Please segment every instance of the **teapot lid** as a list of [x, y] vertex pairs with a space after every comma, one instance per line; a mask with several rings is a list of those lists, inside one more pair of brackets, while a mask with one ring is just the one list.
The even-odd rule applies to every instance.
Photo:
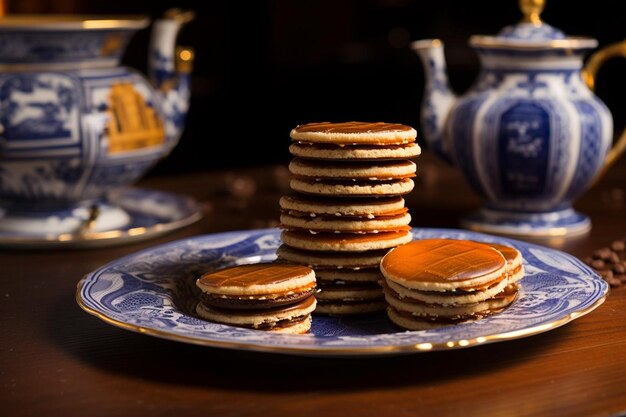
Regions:
[[476, 46], [490, 47], [508, 49], [549, 49], [553, 48], [566, 49], [582, 49], [593, 48], [597, 46], [597, 42], [594, 38], [580, 37], [569, 37], [562, 31], [542, 21], [540, 15], [545, 5], [545, 0], [518, 0], [519, 6], [523, 14], [522, 20], [517, 24], [504, 27], [496, 36], [486, 36], [478, 35], [470, 37], [470, 44]]

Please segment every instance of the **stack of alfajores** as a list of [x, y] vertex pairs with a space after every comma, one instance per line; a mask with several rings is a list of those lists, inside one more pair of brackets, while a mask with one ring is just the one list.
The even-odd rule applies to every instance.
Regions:
[[307, 265], [315, 269], [318, 288], [316, 313], [342, 315], [370, 313], [385, 310], [386, 304], [380, 283], [383, 279], [379, 269], [380, 260], [392, 247], [412, 241], [409, 223], [411, 219], [402, 196], [413, 190], [416, 165], [408, 159], [420, 155], [420, 147], [415, 143], [416, 131], [412, 128], [401, 124], [356, 122], [338, 123], [325, 122], [301, 125], [292, 130], [290, 151], [295, 157], [288, 166], [293, 176], [290, 183], [293, 194], [280, 198], [283, 245], [278, 249], [278, 257], [285, 261]]

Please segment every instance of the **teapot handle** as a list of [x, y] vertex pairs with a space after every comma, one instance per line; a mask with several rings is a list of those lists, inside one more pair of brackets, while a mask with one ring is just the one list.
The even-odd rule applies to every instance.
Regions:
[[[626, 57], [626, 40], [608, 45], [591, 55], [584, 68], [581, 75], [588, 87], [593, 91], [595, 86], [595, 78], [602, 65], [607, 61], [615, 57]], [[609, 151], [606, 158], [602, 169], [597, 178], [600, 178], [615, 162], [626, 149], [626, 127], [620, 135], [618, 140], [614, 143], [612, 147]]]

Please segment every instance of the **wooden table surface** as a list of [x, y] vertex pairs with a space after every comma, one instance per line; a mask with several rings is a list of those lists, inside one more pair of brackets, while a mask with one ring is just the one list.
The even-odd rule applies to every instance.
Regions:
[[[76, 283], [83, 275], [116, 258], [164, 242], [205, 233], [272, 226], [276, 224], [278, 196], [284, 191], [287, 179], [285, 166], [196, 173], [145, 179], [140, 186], [192, 195], [204, 204], [205, 218], [197, 224], [154, 240], [104, 249], [39, 251], [0, 250], [0, 416], [233, 416], [403, 416], [407, 415], [450, 416], [612, 416], [626, 412], [626, 286], [612, 290], [604, 304], [590, 314], [553, 331], [523, 339], [452, 351], [422, 353], [405, 356], [368, 359], [318, 359], [216, 349], [167, 341], [115, 328], [80, 310], [74, 299]], [[456, 227], [458, 216], [478, 206], [479, 201], [454, 170], [425, 155], [418, 160], [419, 180], [408, 201], [416, 227]], [[592, 216], [594, 230], [588, 235], [578, 239], [549, 241], [544, 243], [581, 257], [626, 235], [625, 205], [626, 163], [622, 161], [577, 203], [577, 208]]]

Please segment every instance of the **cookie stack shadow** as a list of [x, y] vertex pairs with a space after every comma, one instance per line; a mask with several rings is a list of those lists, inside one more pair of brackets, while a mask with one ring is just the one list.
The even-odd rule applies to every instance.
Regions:
[[315, 270], [318, 288], [316, 313], [336, 315], [362, 314], [383, 311], [387, 305], [379, 282], [383, 281], [378, 264], [389, 249], [410, 241], [412, 237], [409, 224], [411, 219], [402, 196], [412, 191], [416, 167], [409, 159], [419, 156], [421, 148], [415, 143], [416, 131], [409, 126], [386, 123], [349, 122], [345, 123], [314, 123], [299, 126], [291, 131], [292, 143], [289, 150], [294, 157], [289, 166], [292, 177], [290, 184], [293, 193], [282, 197], [280, 201], [281, 212], [282, 244], [277, 252], [280, 260], [311, 266]]

